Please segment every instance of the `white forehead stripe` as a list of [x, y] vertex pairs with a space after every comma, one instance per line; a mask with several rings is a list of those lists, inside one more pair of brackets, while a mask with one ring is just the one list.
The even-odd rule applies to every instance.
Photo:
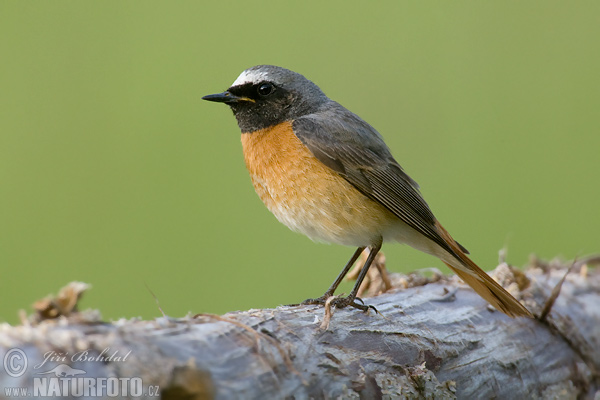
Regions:
[[268, 74], [264, 71], [250, 70], [246, 70], [241, 73], [239, 77], [235, 80], [231, 86], [237, 86], [242, 85], [248, 83], [257, 83], [263, 81], [268, 80]]

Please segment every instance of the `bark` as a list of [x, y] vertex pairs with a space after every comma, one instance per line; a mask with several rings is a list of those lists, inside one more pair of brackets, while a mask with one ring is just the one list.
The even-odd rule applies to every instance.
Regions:
[[[600, 393], [600, 271], [589, 267], [598, 259], [592, 258], [567, 265], [533, 260], [524, 274], [501, 263], [494, 276], [536, 315], [536, 319], [512, 319], [492, 309], [478, 296], [454, 277], [389, 274], [384, 279], [392, 288], [385, 293], [364, 300], [379, 311], [364, 313], [354, 309], [332, 310], [332, 316], [323, 307], [301, 306], [234, 312], [223, 315], [202, 315], [141, 321], [136, 319], [102, 322], [97, 311], [76, 312], [75, 304], [85, 286], [73, 283], [56, 298], [43, 300], [36, 305], [37, 315], [18, 326], [0, 325], [0, 353], [6, 369], [14, 348], [21, 349], [29, 361], [22, 375], [15, 377], [3, 372], [0, 376], [0, 388], [25, 387], [32, 396], [36, 379], [70, 380], [81, 387], [84, 378], [136, 378], [147, 398], [156, 387], [164, 399], [242, 399], [427, 398], [433, 399], [474, 398], [488, 399], [563, 398], [598, 399]], [[65, 364], [81, 372], [56, 377]], [[378, 290], [377, 277], [372, 275], [370, 290]], [[558, 287], [568, 268], [572, 267], [559, 293]], [[21, 364], [18, 358], [9, 369]]]

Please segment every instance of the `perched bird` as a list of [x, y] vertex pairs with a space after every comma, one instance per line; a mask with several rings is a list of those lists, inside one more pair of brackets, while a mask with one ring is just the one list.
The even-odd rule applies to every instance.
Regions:
[[346, 297], [334, 299], [333, 304], [339, 308], [350, 306], [363, 310], [369, 310], [356, 296], [360, 285], [384, 241], [399, 242], [439, 258], [489, 303], [509, 316], [532, 316], [526, 308], [467, 257], [468, 251], [454, 240], [435, 217], [419, 192], [417, 183], [407, 175], [391, 154], [382, 137], [373, 127], [359, 117], [325, 95], [318, 86], [300, 74], [277, 66], [261, 65], [244, 70], [226, 92], [204, 96], [204, 100], [225, 103], [232, 109], [242, 133], [243, 154], [254, 188], [264, 203], [280, 222], [314, 240], [359, 247], [332, 285], [320, 298], [307, 300], [302, 304], [325, 304], [364, 249], [369, 248], [370, 252], [351, 293]]

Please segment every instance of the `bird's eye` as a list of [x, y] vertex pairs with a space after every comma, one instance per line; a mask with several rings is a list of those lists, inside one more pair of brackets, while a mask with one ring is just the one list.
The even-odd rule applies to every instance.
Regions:
[[259, 85], [257, 90], [259, 95], [263, 96], [267, 96], [274, 92], [275, 88], [274, 85], [268, 82], [266, 82]]

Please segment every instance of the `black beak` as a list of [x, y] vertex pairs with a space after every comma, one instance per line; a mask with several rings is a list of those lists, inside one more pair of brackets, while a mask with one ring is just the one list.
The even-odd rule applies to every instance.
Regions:
[[224, 91], [226, 92], [216, 94], [212, 94], [202, 97], [203, 100], [222, 103], [236, 103], [240, 101], [244, 100], [244, 98], [236, 96], [227, 91]]

